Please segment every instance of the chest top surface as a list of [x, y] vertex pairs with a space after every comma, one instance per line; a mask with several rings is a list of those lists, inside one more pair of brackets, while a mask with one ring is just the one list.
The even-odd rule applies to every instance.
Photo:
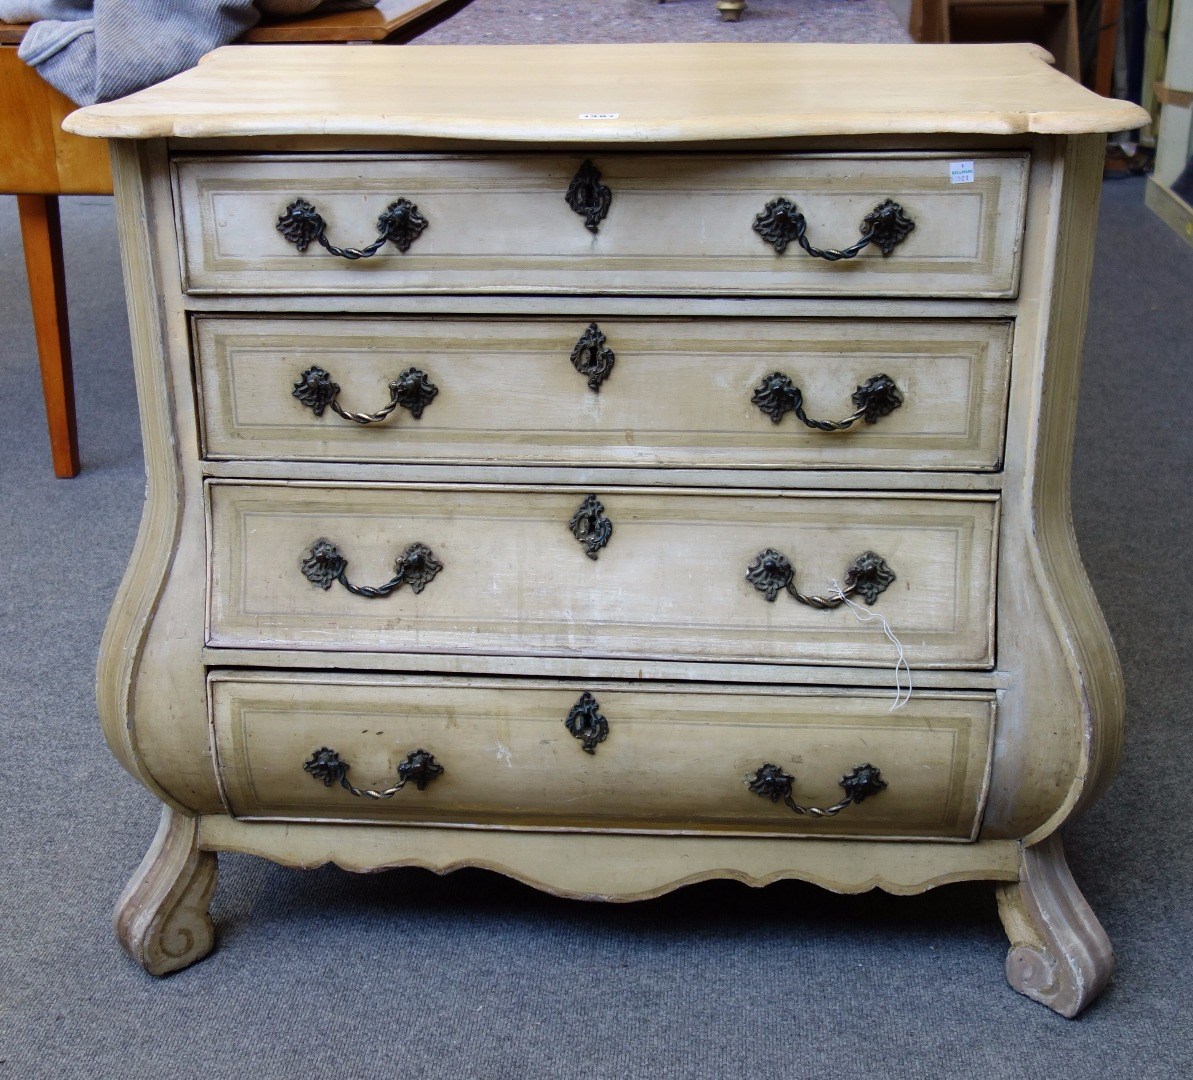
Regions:
[[114, 138], [361, 135], [539, 142], [630, 143], [836, 135], [954, 133], [1012, 134], [1074, 134], [1128, 129], [1146, 122], [1148, 114], [1129, 102], [1101, 98], [1052, 68], [1043, 49], [1028, 45], [909, 45], [719, 44], [612, 46], [452, 46], [401, 48], [293, 46], [269, 51], [222, 48], [208, 55], [196, 68], [120, 101], [88, 107], [69, 116], [63, 127], [75, 134]]

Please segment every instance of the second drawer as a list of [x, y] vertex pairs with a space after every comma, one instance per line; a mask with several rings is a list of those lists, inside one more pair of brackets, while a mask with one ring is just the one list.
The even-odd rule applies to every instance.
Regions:
[[433, 486], [210, 481], [211, 562], [209, 643], [216, 646], [353, 650], [373, 652], [440, 652], [890, 666], [894, 656], [879, 619], [862, 620], [847, 605], [824, 611], [816, 598], [832, 599], [835, 580], [863, 611], [882, 614], [903, 643], [912, 667], [988, 668], [993, 663], [993, 587], [998, 505], [995, 495], [852, 495], [721, 491]]
[[[783, 319], [469, 318], [198, 318], [195, 333], [206, 455], [216, 458], [305, 460], [775, 468], [994, 469], [1000, 464], [1011, 332], [1008, 321]], [[423, 372], [435, 391], [408, 385], [403, 403], [382, 419], [365, 425], [336, 413], [378, 414], [393, 398], [391, 384], [413, 369]], [[870, 403], [874, 409], [844, 430], [828, 431], [801, 424], [792, 407], [796, 390], [809, 420], [840, 422]], [[331, 405], [309, 381], [315, 368], [340, 389]], [[878, 377], [888, 376], [895, 389], [882, 391]]]

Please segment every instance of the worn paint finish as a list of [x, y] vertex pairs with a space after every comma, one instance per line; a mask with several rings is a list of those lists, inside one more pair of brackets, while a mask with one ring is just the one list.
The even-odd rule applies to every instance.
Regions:
[[[292, 280], [291, 293], [186, 293], [185, 266], [204, 268], [205, 225], [189, 241], [177, 222], [198, 221], [198, 172], [228, 179], [227, 159], [172, 152], [163, 141], [114, 149], [149, 480], [145, 523], [105, 639], [100, 670], [100, 714], [115, 754], [172, 809], [163, 834], [124, 900], [123, 926], [149, 927], [179, 896], [195, 927], [213, 871], [197, 851], [249, 850], [291, 865], [491, 867], [560, 894], [630, 900], [713, 876], [759, 883], [791, 876], [848, 892], [875, 886], [908, 893], [953, 880], [999, 880], [1015, 985], [1062, 1012], [1076, 1012], [1106, 980], [1110, 949], [1065, 867], [1056, 830], [1110, 780], [1121, 739], [1122, 688], [1114, 653], [1072, 541], [1067, 486], [1101, 137], [949, 139], [925, 154], [894, 133], [829, 144], [751, 143], [755, 164], [780, 151], [783, 170], [806, 151], [817, 169], [896, 177], [948, 157], [1018, 164], [1011, 247], [992, 245], [1018, 284], [990, 298], [948, 300], [926, 273], [915, 296], [874, 298], [878, 287], [730, 301], [688, 277], [685, 296], [605, 297], [520, 292], [405, 298], [336, 269], [341, 295], [320, 294], [306, 269], [242, 277], [239, 289]], [[722, 430], [713, 398], [746, 385], [733, 365], [743, 350], [801, 349], [817, 399], [888, 343], [961, 357], [965, 378], [938, 378], [908, 405], [972, 433], [934, 451], [894, 423], [819, 453], [814, 433], [792, 434], [790, 454], [755, 458], [741, 401]], [[429, 364], [438, 342], [467, 358], [472, 406], [448, 405], [460, 386], [442, 382], [443, 431], [405, 448], [403, 428], [327, 435], [266, 411], [300, 354], [332, 359], [338, 334], [376, 382], [408, 346]], [[765, 602], [743, 578], [755, 550], [786, 539], [804, 591], [817, 591], [865, 547], [881, 548], [898, 579], [875, 603], [901, 635], [919, 681], [910, 706], [890, 716], [890, 646], [847, 614]], [[820, 834], [744, 790], [745, 756], [773, 755], [822, 804], [863, 746], [890, 761], [891, 788], [830, 820]], [[404, 590], [377, 602], [312, 588], [297, 570], [302, 548], [324, 532], [344, 546], [361, 581], [385, 572], [413, 521], [446, 567], [418, 598]], [[443, 745], [444, 778], [365, 813], [302, 773], [301, 762], [330, 731], [369, 784], [381, 784], [421, 735]], [[558, 377], [536, 378], [545, 342], [563, 342], [598, 316], [634, 341], [597, 398], [562, 355]], [[252, 192], [263, 160], [292, 186], [308, 179], [311, 147], [282, 136], [233, 147]], [[674, 403], [681, 430], [670, 446], [634, 354], [648, 354], [706, 388]], [[612, 733], [587, 756], [561, 723], [578, 692], [595, 686]], [[587, 493], [597, 493], [616, 529], [597, 561], [586, 559], [566, 523]], [[342, 137], [337, 148], [364, 156], [326, 159], [332, 194], [348, 168], [394, 161], [410, 141]], [[505, 385], [482, 366], [485, 319], [501, 320], [491, 342], [520, 377]], [[534, 433], [533, 412], [571, 404], [573, 423]], [[674, 189], [697, 204], [706, 196], [676, 164]], [[239, 369], [231, 353], [258, 333], [265, 345]], [[295, 715], [291, 724], [268, 721], [270, 696]], [[652, 162], [675, 161], [676, 146], [654, 144]], [[683, 148], [724, 161], [725, 145]], [[886, 459], [860, 439], [890, 438]], [[683, 801], [713, 775], [707, 801]], [[681, 259], [701, 256], [672, 230]], [[617, 404], [619, 376], [634, 398]], [[502, 401], [527, 383], [528, 399]]]

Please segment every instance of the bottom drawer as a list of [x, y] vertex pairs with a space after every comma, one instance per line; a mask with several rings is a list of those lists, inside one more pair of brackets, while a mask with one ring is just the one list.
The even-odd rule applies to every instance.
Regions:
[[[920, 692], [894, 714], [889, 692], [452, 678], [216, 671], [209, 682], [219, 773], [229, 812], [237, 817], [535, 829], [972, 839], [976, 835], [985, 795], [996, 702], [990, 693]], [[793, 779], [790, 798], [798, 806], [832, 807], [848, 794], [839, 781], [860, 766], [875, 766], [886, 786], [826, 817], [799, 815], [784, 802], [750, 790], [763, 765], [775, 765]], [[419, 749], [432, 754], [441, 774], [413, 771], [403, 789], [384, 799], [371, 797], [398, 784], [399, 767]], [[585, 719], [593, 736], [591, 753], [584, 750]], [[772, 774], [767, 792], [784, 782]]]

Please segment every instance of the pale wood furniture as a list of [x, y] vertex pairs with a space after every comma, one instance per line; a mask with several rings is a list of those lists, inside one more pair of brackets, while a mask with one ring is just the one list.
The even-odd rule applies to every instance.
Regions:
[[[1189, 173], [1193, 155], [1193, 5], [1186, 0], [1174, 0], [1164, 79], [1156, 88], [1161, 105], [1154, 174], [1148, 178], [1145, 193], [1145, 203], [1188, 243], [1193, 244], [1193, 183]], [[1185, 174], [1183, 191], [1173, 188]]]
[[1158, 130], [1161, 105], [1159, 95], [1166, 93], [1163, 79], [1166, 65], [1168, 36], [1172, 11], [1172, 0], [1158, 0], [1147, 7], [1140, 105], [1150, 114], [1150, 122], [1139, 134], [1140, 145], [1154, 147]]
[[[747, 7], [745, 0], [717, 0], [716, 7], [723, 21], [738, 21]], [[661, 4], [667, 0], [657, 0]]]
[[1078, 43], [1078, 19], [1076, 0], [912, 0], [909, 18], [909, 31], [914, 40], [924, 43], [1035, 42], [1053, 55], [1058, 68], [1075, 80], [1081, 81], [1081, 67]]
[[[1095, 97], [1050, 68], [1032, 47], [707, 45], [371, 50], [218, 51], [196, 70], [126, 100], [73, 114], [70, 131], [111, 138], [149, 477], [143, 530], [105, 636], [99, 671], [100, 714], [113, 752], [165, 804], [160, 833], [117, 908], [120, 941], [157, 974], [202, 958], [214, 941], [207, 911], [218, 851], [250, 852], [293, 866], [491, 868], [562, 895], [629, 900], [714, 876], [910, 893], [962, 879], [995, 881], [1012, 948], [1006, 967], [1013, 986], [1069, 1016], [1090, 1002], [1110, 975], [1110, 945], [1066, 869], [1057, 829], [1103, 790], [1117, 763], [1122, 705], [1117, 661], [1072, 540], [1066, 487], [1104, 131], [1137, 123], [1136, 107]], [[895, 653], [878, 614], [904, 646], [916, 688], [893, 710]]]
[[102, 144], [61, 131], [61, 122], [76, 106], [17, 58], [17, 50], [25, 28], [0, 22], [0, 136], [7, 150], [0, 157], [0, 191], [17, 195], [19, 213], [54, 472], [58, 477], [72, 477], [80, 470], [58, 197], [63, 194], [103, 194], [112, 192], [107, 150]]
[[419, 32], [467, 4], [468, 0], [379, 0], [374, 7], [315, 15], [294, 19], [267, 19], [246, 33], [238, 42], [244, 44], [378, 43], [406, 40], [409, 32]]
[[[58, 199], [59, 195], [111, 193], [113, 185], [105, 145], [62, 131], [62, 120], [77, 107], [18, 58], [17, 51], [28, 25], [0, 22], [0, 140], [7, 150], [0, 158], [0, 192], [17, 195], [54, 472], [57, 477], [74, 477], [80, 468]], [[443, 18], [463, 5], [461, 0], [381, 0], [378, 7], [294, 20], [263, 23], [244, 36], [242, 43], [269, 44], [391, 41], [430, 25], [429, 20]]]
[[1094, 68], [1093, 90], [1106, 97], [1113, 93], [1114, 71], [1122, 4], [1122, 0], [1102, 0], [1100, 7], [1100, 31], [1098, 36]]

